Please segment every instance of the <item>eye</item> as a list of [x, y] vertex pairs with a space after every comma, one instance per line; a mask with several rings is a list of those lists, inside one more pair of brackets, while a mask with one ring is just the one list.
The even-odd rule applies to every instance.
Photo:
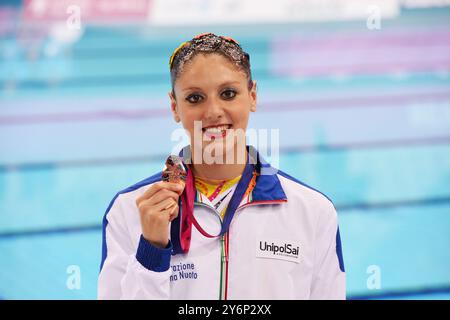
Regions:
[[203, 98], [201, 95], [197, 94], [192, 94], [187, 97], [186, 96], [186, 101], [188, 101], [190, 103], [195, 104], [200, 102]]
[[221, 97], [225, 100], [230, 100], [234, 98], [236, 96], [237, 92], [233, 89], [226, 89], [221, 93]]

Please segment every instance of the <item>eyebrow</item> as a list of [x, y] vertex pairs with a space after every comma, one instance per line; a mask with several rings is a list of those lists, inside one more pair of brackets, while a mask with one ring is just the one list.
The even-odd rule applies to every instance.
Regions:
[[[223, 87], [234, 84], [240, 84], [240, 82], [238, 81], [227, 81], [219, 85], [219, 87]], [[199, 87], [189, 87], [182, 90], [182, 91], [199, 90], [199, 91], [203, 90]]]

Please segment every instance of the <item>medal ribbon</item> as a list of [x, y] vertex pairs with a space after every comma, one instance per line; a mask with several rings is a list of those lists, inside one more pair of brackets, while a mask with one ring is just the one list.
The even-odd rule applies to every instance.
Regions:
[[181, 253], [186, 253], [189, 251], [191, 238], [192, 224], [204, 236], [208, 238], [214, 238], [223, 236], [229, 229], [233, 217], [246, 192], [247, 188], [253, 178], [254, 165], [247, 163], [241, 178], [228, 205], [223, 222], [221, 222], [221, 229], [219, 235], [212, 235], [205, 231], [200, 225], [193, 214], [194, 210], [194, 205], [196, 193], [194, 179], [192, 171], [188, 168], [187, 173], [186, 186], [179, 200], [181, 202], [180, 211], [176, 219], [173, 220], [171, 224], [171, 240], [173, 244], [173, 248], [174, 254]]

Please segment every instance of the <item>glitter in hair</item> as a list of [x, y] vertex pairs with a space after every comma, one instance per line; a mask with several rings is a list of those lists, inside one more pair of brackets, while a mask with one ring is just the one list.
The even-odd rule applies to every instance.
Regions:
[[206, 33], [195, 37], [182, 45], [176, 50], [170, 60], [170, 70], [172, 89], [172, 91], [176, 80], [183, 71], [186, 64], [194, 58], [198, 53], [209, 54], [214, 53], [222, 55], [235, 65], [246, 74], [249, 82], [249, 89], [252, 84], [252, 80], [250, 66], [250, 57], [241, 47], [237, 42], [230, 38], [220, 36], [210, 33]]

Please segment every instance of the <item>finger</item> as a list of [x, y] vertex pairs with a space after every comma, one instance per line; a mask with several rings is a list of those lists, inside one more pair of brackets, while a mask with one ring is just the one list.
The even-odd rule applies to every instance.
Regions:
[[155, 210], [159, 212], [160, 211], [167, 210], [171, 208], [178, 203], [171, 198], [167, 198], [169, 199], [164, 200], [159, 203], [155, 205], [154, 206]]
[[166, 189], [162, 189], [152, 196], [151, 201], [153, 204], [157, 204], [162, 201], [169, 198], [173, 199], [176, 202], [178, 202], [179, 196], [178, 194], [172, 191]]
[[175, 205], [176, 207], [176, 203], [174, 202], [170, 204], [165, 207], [164, 210], [170, 209], [174, 207]]
[[138, 199], [142, 200], [151, 198], [157, 192], [162, 189], [167, 189], [179, 194], [183, 191], [184, 187], [185, 186], [180, 183], [174, 183], [162, 181], [155, 183], [149, 188], [145, 191], [143, 195], [141, 195]]
[[178, 217], [179, 210], [179, 206], [177, 205], [175, 206], [173, 206], [170, 213], [169, 221], [171, 222]]
[[177, 184], [179, 187], [178, 188], [180, 196], [183, 191], [185, 187], [185, 182], [182, 180], [180, 180]]
[[152, 199], [149, 199], [141, 201], [138, 205], [138, 208], [143, 214], [151, 208], [152, 210], [150, 211], [154, 212], [158, 212], [170, 207], [176, 203], [172, 198], [168, 198], [164, 200], [157, 204], [151, 203]]
[[162, 210], [161, 213], [167, 216], [168, 222], [172, 222], [178, 215], [179, 207], [178, 205], [174, 203], [173, 205], [169, 205], [167, 208]]

